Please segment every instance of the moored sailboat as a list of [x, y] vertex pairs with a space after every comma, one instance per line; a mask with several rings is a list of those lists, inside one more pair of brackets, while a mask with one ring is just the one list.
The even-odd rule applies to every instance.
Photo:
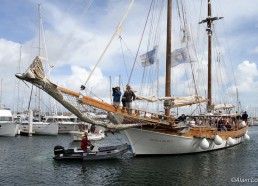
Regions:
[[0, 136], [14, 136], [18, 133], [19, 123], [16, 123], [14, 120], [11, 110], [7, 108], [2, 104], [0, 104]]
[[[32, 130], [34, 134], [39, 135], [58, 135], [58, 124], [54, 123], [48, 123], [44, 121], [40, 118], [42, 116], [35, 116], [34, 114], [32, 121]], [[20, 129], [20, 134], [24, 134], [23, 133], [27, 135], [29, 131], [29, 114], [25, 112], [25, 113], [20, 114], [16, 116], [16, 121], [20, 123], [19, 131]]]
[[[102, 126], [111, 130], [123, 130], [127, 136], [131, 144], [132, 150], [135, 155], [150, 155], [173, 154], [179, 154], [201, 152], [225, 148], [241, 143], [245, 139], [250, 137], [247, 135], [248, 125], [236, 119], [236, 114], [213, 114], [211, 71], [211, 34], [211, 23], [220, 18], [215, 18], [211, 17], [210, 0], [208, 2], [208, 18], [201, 22], [207, 23], [207, 29], [209, 38], [208, 77], [208, 94], [207, 99], [197, 96], [192, 96], [191, 99], [186, 98], [184, 99], [171, 97], [171, 40], [171, 12], [172, 2], [169, 0], [168, 5], [167, 51], [166, 66], [166, 91], [164, 102], [165, 114], [158, 113], [132, 108], [128, 108], [132, 112], [128, 112], [121, 108], [117, 108], [112, 105], [93, 98], [90, 91], [86, 95], [82, 93], [85, 89], [85, 85], [81, 87], [81, 92], [75, 92], [61, 87], [51, 82], [45, 75], [41, 61], [39, 57], [35, 58], [32, 64], [24, 74], [17, 74], [16, 76], [33, 84], [44, 90], [80, 119], [86, 122]], [[203, 103], [201, 102], [207, 102], [207, 113], [200, 115], [187, 115], [187, 120], [179, 125], [175, 122], [175, 117], [170, 115], [170, 109], [190, 105]], [[90, 114], [93, 110], [96, 112], [109, 112], [109, 121], [102, 122]], [[228, 129], [225, 125], [224, 120], [227, 120], [230, 126]], [[121, 29], [122, 21], [118, 26], [117, 30]]]

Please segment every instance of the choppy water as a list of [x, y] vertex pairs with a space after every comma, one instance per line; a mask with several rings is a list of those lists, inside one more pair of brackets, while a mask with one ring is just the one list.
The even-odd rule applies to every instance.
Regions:
[[[72, 142], [72, 138], [68, 135], [48, 136], [38, 136], [28, 137], [24, 136], [12, 137], [0, 137], [0, 185], [77, 185], [75, 186], [85, 185], [89, 186], [94, 185], [121, 185], [125, 186], [140, 185], [156, 185], [160, 186], [165, 185], [242, 185], [258, 185], [258, 127], [250, 127], [249, 132], [251, 140], [234, 147], [222, 150], [212, 152], [186, 155], [180, 155], [156, 157], [135, 157], [129, 152], [121, 158], [117, 159], [87, 162], [75, 161], [56, 161], [52, 159], [54, 146], [59, 145], [66, 147], [72, 147], [79, 146], [80, 142]], [[105, 140], [100, 142], [100, 145], [109, 144], [111, 141], [118, 144], [126, 140], [119, 134], [114, 135], [110, 134]]]

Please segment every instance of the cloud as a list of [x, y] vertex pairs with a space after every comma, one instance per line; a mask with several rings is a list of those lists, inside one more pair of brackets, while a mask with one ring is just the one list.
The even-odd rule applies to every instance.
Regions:
[[1, 102], [5, 104], [9, 107], [12, 107], [14, 103], [13, 102], [13, 95], [15, 94], [15, 90], [14, 87], [16, 86], [15, 82], [17, 82], [15, 77], [14, 75], [18, 70], [19, 57], [20, 45], [17, 43], [3, 39], [0, 39], [0, 61], [1, 69], [0, 67], [1, 93], [1, 98], [0, 102], [3, 101]]
[[[45, 1], [42, 5], [42, 14], [45, 31], [46, 45], [49, 63], [56, 66], [52, 69], [51, 78], [62, 86], [78, 91], [81, 84], [84, 84], [89, 74], [98, 61], [103, 51], [110, 39], [118, 23], [121, 19], [130, 1], [106, 1], [99, 4], [98, 0], [93, 3], [85, 15], [82, 14], [83, 8], [87, 7], [87, 2], [76, 2], [79, 4], [61, 4], [57, 1]], [[246, 31], [252, 28], [251, 22], [258, 16], [255, 7], [258, 2], [254, 1], [249, 2], [235, 1], [230, 1], [226, 3], [213, 2], [214, 6], [213, 12], [214, 16], [224, 16], [224, 23], [215, 22], [215, 26], [219, 29], [226, 25], [227, 30], [233, 29], [234, 33], [228, 33], [230, 41], [223, 36], [220, 44], [224, 47], [222, 53], [228, 54], [226, 48], [233, 50], [231, 53], [237, 84], [241, 93], [245, 93], [250, 89], [256, 90], [257, 84], [257, 67], [255, 63], [258, 57], [253, 55], [258, 53], [256, 45], [257, 41], [257, 37], [251, 37], [252, 43], [256, 43], [251, 46], [245, 44], [251, 40], [246, 38]], [[121, 47], [120, 38], [116, 37], [106, 52], [88, 84], [88, 88], [94, 90], [99, 97], [109, 100], [109, 76], [112, 76], [112, 85], [118, 85], [118, 77], [120, 74], [125, 84], [127, 81], [125, 62], [127, 67], [127, 71], [130, 72], [134, 57], [129, 53], [136, 54], [143, 29], [146, 19], [147, 11], [150, 1], [136, 1], [133, 7], [124, 23], [122, 31], [122, 38], [126, 45], [123, 45], [123, 54]], [[33, 28], [37, 28], [36, 17], [37, 6], [34, 1], [29, 1], [28, 7], [34, 7], [32, 14], [28, 11], [19, 11], [21, 17], [27, 21], [22, 22], [18, 18], [19, 22], [12, 30], [18, 30], [27, 34], [19, 34], [19, 37], [26, 35], [27, 36], [17, 40], [12, 31], [8, 39], [4, 38], [0, 39], [0, 59], [1, 65], [5, 67], [0, 69], [3, 80], [4, 88], [4, 97], [6, 102], [12, 102], [12, 98], [8, 95], [16, 89], [14, 74], [17, 72], [17, 66], [19, 59], [20, 41], [22, 41], [22, 51], [21, 70], [23, 73], [38, 53], [38, 38], [37, 33], [33, 34]], [[178, 96], [186, 94], [186, 89], [194, 93], [193, 82], [185, 77], [184, 72], [189, 73], [191, 69], [188, 65], [182, 65], [173, 70], [172, 81], [174, 82], [172, 93]], [[160, 71], [159, 76], [160, 86], [164, 87], [164, 66], [166, 49], [165, 48], [165, 29], [162, 29], [167, 19], [163, 17], [159, 29], [161, 29], [160, 43], [159, 49]], [[201, 91], [205, 93], [206, 87], [206, 75], [205, 71], [207, 63], [205, 54], [200, 54], [203, 55], [200, 65], [194, 64], [194, 70], [198, 71], [196, 78]], [[176, 36], [177, 31], [178, 21], [173, 21], [173, 30], [172, 49], [179, 48], [181, 37]], [[133, 77], [131, 81], [134, 87], [140, 87], [141, 75], [142, 70], [138, 70], [133, 73]], [[205, 28], [201, 31], [193, 30], [195, 36], [202, 40], [206, 39], [205, 25], [201, 25]], [[146, 52], [148, 43], [150, 38], [146, 37], [143, 41], [139, 54]], [[201, 8], [195, 4], [190, 4], [191, 9], [195, 10]], [[224, 77], [220, 77], [226, 85], [231, 79]], [[206, 45], [206, 41], [198, 43], [201, 48]], [[204, 18], [207, 14], [204, 7], [203, 14]], [[220, 73], [214, 72], [213, 79]], [[225, 68], [220, 74], [227, 73]], [[194, 20], [194, 24], [201, 20]], [[199, 17], [198, 13], [193, 17]], [[162, 94], [165, 91], [160, 88]], [[32, 26], [34, 22], [35, 20], [35, 27]], [[255, 62], [248, 62], [249, 59]], [[25, 19], [25, 17], [30, 17], [30, 19]], [[244, 53], [239, 51], [249, 51]], [[254, 51], [251, 56], [250, 51]], [[12, 88], [6, 85], [12, 85]], [[245, 9], [249, 11], [241, 11]], [[245, 21], [245, 26], [242, 26]]]
[[[248, 61], [244, 61], [238, 65], [235, 73], [236, 77], [236, 85], [230, 86], [228, 90], [229, 95], [231, 95], [235, 97], [238, 96], [240, 101], [243, 105], [241, 105], [245, 107], [256, 106], [251, 103], [255, 103], [257, 99], [256, 94], [257, 96], [258, 90], [258, 80], [257, 82], [258, 72], [257, 66], [255, 63], [251, 63]], [[250, 103], [248, 104], [245, 103]]]
[[239, 91], [242, 92], [248, 92], [252, 90], [257, 90], [257, 81], [258, 71], [257, 66], [255, 63], [251, 63], [248, 61], [244, 61], [240, 64], [239, 64], [236, 72], [237, 76], [237, 84], [239, 87]]
[[258, 54], [258, 46], [256, 47], [255, 48], [252, 52], [253, 53]]

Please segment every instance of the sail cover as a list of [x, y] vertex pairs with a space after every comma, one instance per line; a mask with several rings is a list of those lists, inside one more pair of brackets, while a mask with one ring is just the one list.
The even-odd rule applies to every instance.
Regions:
[[220, 110], [225, 109], [223, 110], [227, 109], [230, 109], [236, 107], [234, 105], [230, 104], [218, 104], [214, 106], [214, 110]]
[[173, 102], [173, 107], [178, 107], [188, 105], [204, 102], [206, 102], [209, 100], [200, 96], [195, 95], [184, 97], [158, 97], [153, 95], [151, 96], [142, 96], [137, 94], [137, 92], [135, 93], [138, 100], [144, 100], [150, 102], [154, 102], [168, 100], [172, 100]]

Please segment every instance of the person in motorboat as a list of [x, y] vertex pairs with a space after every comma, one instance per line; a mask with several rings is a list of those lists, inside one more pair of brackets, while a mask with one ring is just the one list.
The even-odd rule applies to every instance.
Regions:
[[90, 152], [94, 147], [91, 143], [89, 139], [88, 138], [88, 134], [89, 133], [85, 132], [83, 138], [82, 136], [81, 144], [81, 148], [82, 148], [84, 152]]

